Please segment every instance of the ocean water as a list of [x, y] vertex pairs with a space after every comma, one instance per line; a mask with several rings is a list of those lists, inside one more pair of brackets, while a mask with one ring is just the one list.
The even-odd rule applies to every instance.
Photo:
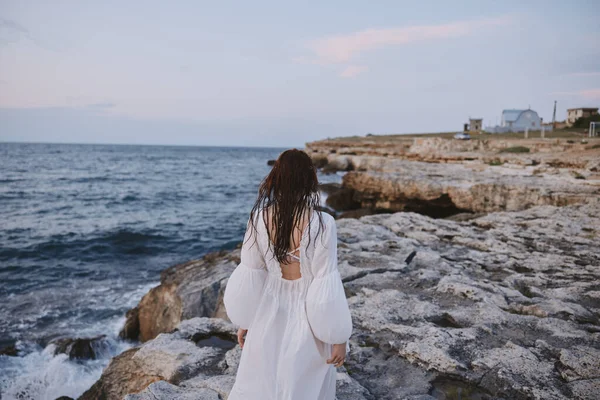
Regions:
[[[150, 288], [158, 284], [160, 272], [171, 265], [197, 258], [213, 250], [235, 247], [242, 239], [249, 211], [256, 195], [258, 184], [269, 171], [267, 160], [276, 158], [283, 149], [269, 148], [232, 148], [158, 146], [0, 143], [0, 348], [15, 344], [20, 352], [18, 357], [0, 356], [0, 399], [53, 399], [65, 395], [76, 398], [97, 380], [109, 359], [132, 345], [116, 338], [126, 313]], [[66, 355], [54, 355], [53, 339], [67, 337], [92, 337], [105, 334], [110, 346], [98, 360], [71, 362]], [[322, 182], [339, 181], [339, 176], [320, 176]]]

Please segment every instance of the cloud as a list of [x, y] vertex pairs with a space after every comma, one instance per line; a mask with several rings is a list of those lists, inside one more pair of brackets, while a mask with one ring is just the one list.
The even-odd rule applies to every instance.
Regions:
[[581, 90], [577, 92], [581, 97], [592, 100], [596, 100], [600, 99], [600, 88], [595, 88], [597, 89], [591, 89]]
[[29, 30], [15, 21], [3, 18], [0, 17], [0, 44], [4, 44], [17, 42], [22, 38], [33, 40], [29, 31]]
[[600, 76], [600, 71], [591, 71], [589, 72], [578, 72], [570, 73], [566, 74], [569, 76], [578, 77], [587, 77]]
[[89, 104], [86, 106], [87, 108], [98, 109], [107, 109], [116, 107], [116, 105], [115, 103], [107, 102], [102, 102], [100, 103], [95, 103]]
[[27, 41], [43, 49], [55, 52], [61, 50], [54, 45], [50, 45], [46, 39], [42, 39], [37, 35], [33, 34], [30, 30], [16, 21], [0, 17], [0, 45], [7, 45], [20, 42], [21, 41]]
[[592, 89], [585, 89], [576, 91], [562, 92], [556, 92], [550, 93], [554, 95], [567, 96], [571, 96], [580, 97], [587, 100], [600, 100], [600, 88], [596, 88]]
[[368, 71], [368, 67], [365, 66], [351, 65], [347, 67], [340, 73], [340, 77], [347, 78], [353, 78], [364, 72]]
[[405, 45], [416, 42], [431, 40], [439, 40], [469, 35], [485, 27], [506, 25], [513, 20], [509, 17], [499, 17], [437, 25], [416, 26], [382, 29], [369, 29], [348, 34], [329, 36], [309, 42], [306, 47], [313, 53], [313, 57], [298, 57], [293, 60], [299, 62], [324, 65], [346, 63], [357, 57], [364, 52], [391, 46]]

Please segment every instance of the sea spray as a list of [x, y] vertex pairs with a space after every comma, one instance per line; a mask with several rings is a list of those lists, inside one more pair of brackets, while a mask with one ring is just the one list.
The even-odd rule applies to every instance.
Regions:
[[[63, 353], [55, 354], [56, 345], [52, 343], [43, 348], [32, 344], [17, 342], [17, 347], [23, 355], [19, 357], [0, 356], [0, 397], [4, 400], [53, 400], [61, 396], [78, 397], [96, 382], [111, 358], [132, 347], [134, 343], [119, 340], [117, 336], [118, 330], [123, 324], [124, 318], [116, 318], [104, 327], [107, 331], [107, 336], [101, 350], [96, 352], [97, 359], [91, 360], [71, 360], [68, 355]], [[101, 331], [101, 326], [96, 328]]]

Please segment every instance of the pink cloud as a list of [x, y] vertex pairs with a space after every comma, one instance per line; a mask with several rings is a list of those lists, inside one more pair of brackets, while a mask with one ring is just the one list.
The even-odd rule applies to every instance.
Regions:
[[347, 78], [353, 78], [357, 76], [361, 73], [367, 71], [368, 71], [368, 67], [365, 66], [351, 65], [347, 67], [340, 73], [340, 77]]
[[554, 95], [573, 96], [581, 97], [587, 100], [600, 100], [600, 88], [596, 88], [592, 89], [585, 89], [576, 91], [564, 92], [555, 92], [551, 93]]
[[592, 89], [582, 90], [578, 92], [579, 95], [587, 99], [595, 100], [600, 99], [600, 88], [596, 88], [598, 89]]
[[436, 25], [418, 26], [383, 29], [369, 29], [349, 34], [331, 36], [315, 40], [308, 43], [307, 48], [314, 54], [313, 58], [302, 57], [294, 60], [308, 63], [325, 64], [336, 64], [348, 62], [363, 52], [396, 45], [402, 45], [422, 41], [443, 39], [466, 36], [484, 27], [505, 25], [511, 22], [511, 17], [501, 17]]

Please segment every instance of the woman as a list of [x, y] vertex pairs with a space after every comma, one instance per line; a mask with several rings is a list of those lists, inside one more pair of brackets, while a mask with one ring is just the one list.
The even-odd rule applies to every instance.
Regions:
[[239, 326], [238, 337], [242, 352], [235, 383], [228, 400], [335, 400], [336, 368], [343, 364], [346, 354], [346, 343], [352, 332], [351, 317], [337, 265], [337, 244], [336, 225], [332, 216], [315, 210], [319, 205], [318, 180], [312, 161], [306, 153], [293, 149], [282, 153], [260, 186], [258, 197], [251, 212], [241, 252], [241, 261], [228, 280], [224, 296], [224, 301], [228, 316], [235, 325]]

